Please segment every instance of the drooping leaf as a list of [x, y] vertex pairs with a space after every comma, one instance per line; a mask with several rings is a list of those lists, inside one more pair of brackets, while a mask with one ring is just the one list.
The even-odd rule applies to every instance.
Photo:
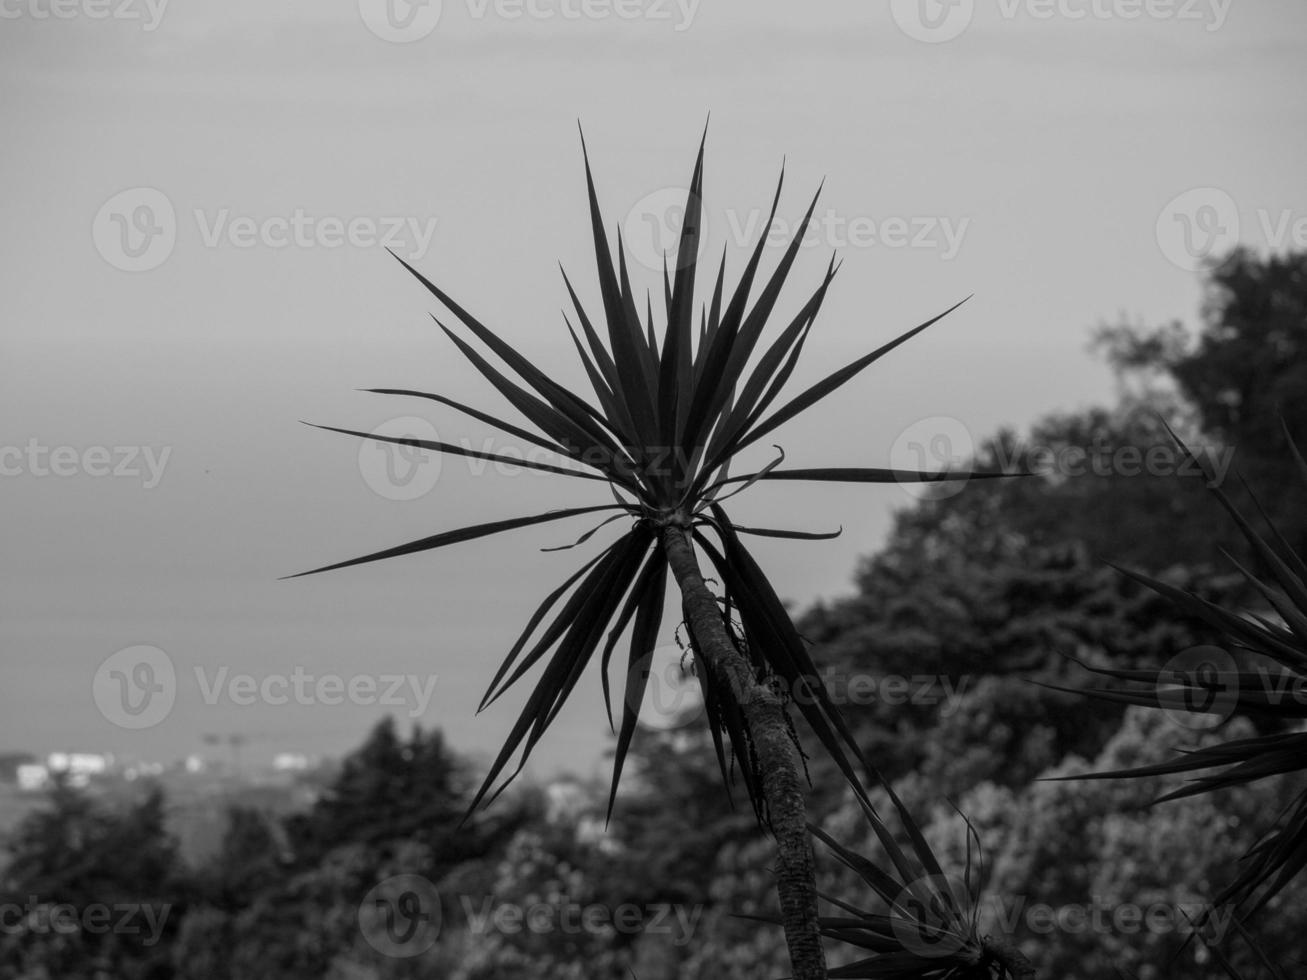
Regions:
[[[491, 798], [498, 795], [520, 772], [534, 748], [567, 698], [596, 648], [610, 619], [635, 578], [644, 555], [652, 541], [652, 535], [644, 525], [638, 525], [610, 549], [605, 558], [590, 574], [602, 574], [607, 587], [578, 591], [583, 597], [566, 631], [521, 712], [468, 809], [469, 813], [475, 811], [500, 777], [514, 754], [521, 750], [518, 765]], [[511, 686], [516, 676], [505, 683]]]
[[611, 819], [621, 775], [636, 727], [646, 688], [664, 608], [668, 564], [656, 552], [650, 559], [645, 570], [631, 594], [633, 599], [638, 597], [638, 605], [632, 630], [625, 686], [623, 720], [614, 751], [613, 769], [606, 820]]

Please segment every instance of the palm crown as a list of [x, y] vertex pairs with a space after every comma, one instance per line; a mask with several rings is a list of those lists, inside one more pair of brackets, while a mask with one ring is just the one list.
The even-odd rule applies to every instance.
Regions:
[[[746, 534], [809, 540], [836, 535], [737, 526], [721, 505], [728, 497], [762, 481], [892, 482], [941, 479], [941, 474], [862, 467], [782, 469], [783, 451], [758, 471], [730, 476], [730, 466], [739, 454], [858, 375], [877, 360], [957, 307], [914, 327], [786, 400], [781, 400], [838, 267], [833, 260], [801, 309], [766, 344], [762, 341], [812, 215], [816, 195], [771, 275], [758, 279], [766, 234], [753, 246], [734, 289], [726, 286], [725, 255], [694, 326], [699, 261], [704, 144], [701, 140], [689, 185], [678, 251], [671, 271], [664, 261], [664, 326], [660, 344], [649, 297], [641, 317], [619, 234], [615, 268], [582, 140], [602, 313], [598, 329], [563, 272], [579, 330], [564, 313], [567, 328], [592, 388], [593, 401], [558, 384], [410, 264], [399, 259], [483, 349], [433, 316], [467, 360], [537, 431], [532, 431], [435, 393], [395, 389], [367, 390], [434, 400], [556, 455], [558, 461], [521, 460], [441, 442], [386, 436], [324, 426], [350, 435], [484, 460], [507, 462], [573, 479], [605, 482], [615, 502], [541, 513], [451, 530], [301, 574], [310, 574], [439, 548], [535, 524], [612, 512], [576, 543], [580, 545], [607, 524], [627, 519], [626, 530], [544, 598], [497, 670], [481, 703], [483, 709], [545, 658], [544, 670], [472, 805], [476, 808], [520, 749], [522, 759], [494, 795], [517, 774], [600, 648], [605, 702], [612, 723], [609, 665], [620, 639], [630, 628], [624, 709], [616, 746], [612, 785], [614, 794], [636, 724], [663, 613], [669, 568], [659, 540], [670, 527], [690, 535], [721, 578], [720, 612], [738, 649], [755, 671], [791, 692], [809, 726], [850, 779], [857, 783], [850, 759], [861, 759], [789, 615], [741, 538]], [[697, 673], [723, 777], [728, 773], [725, 736], [756, 809], [760, 803], [758, 775], [749, 758], [749, 734], [736, 700], [707, 669]], [[782, 169], [765, 229], [774, 221], [784, 176]]]

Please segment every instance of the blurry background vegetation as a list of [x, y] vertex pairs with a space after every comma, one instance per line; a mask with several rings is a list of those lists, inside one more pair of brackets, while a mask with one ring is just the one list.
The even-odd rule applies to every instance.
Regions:
[[[0, 932], [0, 976], [36, 980], [171, 978], [202, 980], [375, 980], [412, 977], [495, 980], [523, 977], [750, 980], [787, 974], [782, 932], [732, 915], [773, 912], [769, 856], [741, 794], [734, 809], [721, 789], [707, 730], [696, 717], [680, 728], [640, 731], [611, 825], [603, 826], [606, 784], [523, 785], [459, 825], [480, 773], [436, 732], [379, 725], [347, 759], [303, 777], [301, 804], [245, 792], [222, 807], [184, 807], [150, 786], [124, 797], [60, 787], [6, 836], [0, 903], [143, 903], [170, 910], [159, 943], [122, 931], [53, 933], [7, 918]], [[1016, 914], [1015, 938], [1045, 978], [1224, 977], [1180, 932], [1099, 928], [1032, 930], [1026, 912], [1034, 906], [1200, 905], [1233, 875], [1238, 858], [1303, 787], [1277, 776], [1247, 788], [1144, 809], [1166, 787], [1148, 780], [1049, 783], [1040, 779], [1162, 760], [1177, 748], [1253, 731], [1254, 721], [1237, 713], [1217, 733], [1189, 731], [1146, 709], [1124, 709], [1037, 685], [1081, 686], [1090, 678], [1072, 661], [1158, 667], [1179, 650], [1214, 639], [1160, 598], [1108, 567], [1107, 561], [1149, 572], [1224, 601], [1253, 603], [1219, 550], [1246, 551], [1198, 477], [1117, 474], [973, 482], [960, 493], [903, 509], [885, 548], [863, 559], [851, 594], [816, 604], [797, 619], [819, 666], [839, 675], [947, 676], [960, 697], [928, 704], [849, 704], [844, 709], [865, 750], [913, 809], [933, 845], [962, 869], [967, 815], [981, 841], [990, 929]], [[980, 447], [980, 465], [1009, 462], [1033, 446], [1103, 449], [1168, 445], [1160, 415], [1198, 448], [1228, 451], [1290, 543], [1307, 547], [1307, 516], [1285, 447], [1281, 418], [1301, 445], [1307, 441], [1307, 253], [1268, 257], [1240, 251], [1207, 273], [1207, 300], [1197, 327], [1114, 325], [1094, 331], [1092, 345], [1119, 373], [1116, 404], [1044, 417], [1029, 433], [997, 432]], [[378, 881], [406, 872], [432, 881], [442, 902], [440, 941], [417, 957], [390, 958], [367, 944], [358, 926], [358, 904]], [[693, 930], [498, 931], [477, 928], [479, 913], [492, 901], [679, 907], [692, 917]], [[844, 786], [809, 739], [814, 812], [823, 828], [850, 846], [874, 848]], [[1259, 923], [1255, 940], [1293, 976], [1307, 958], [1301, 918], [1307, 883], [1282, 892]], [[856, 879], [818, 849], [823, 891], [865, 904]], [[1246, 978], [1259, 975], [1250, 950], [1232, 954]], [[1244, 491], [1233, 475], [1225, 487], [1242, 504]]]

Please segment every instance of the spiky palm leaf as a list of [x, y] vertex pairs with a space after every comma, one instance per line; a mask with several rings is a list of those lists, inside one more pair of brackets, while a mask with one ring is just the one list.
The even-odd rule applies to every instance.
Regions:
[[[614, 794], [637, 721], [663, 611], [669, 567], [657, 546], [663, 528], [689, 528], [721, 577], [726, 618], [737, 612], [747, 639], [747, 655], [759, 673], [777, 676], [793, 692], [807, 723], [851, 779], [858, 753], [782, 603], [741, 540], [745, 534], [804, 539], [830, 535], [736, 526], [720, 504], [729, 496], [762, 481], [871, 482], [938, 480], [941, 474], [868, 467], [785, 469], [776, 461], [754, 472], [730, 477], [729, 466], [741, 452], [830, 394], [885, 355], [944, 316], [932, 317], [785, 401], [781, 399], [837, 269], [833, 260], [802, 308], [765, 344], [763, 338], [817, 202], [816, 196], [777, 265], [754, 295], [766, 236], [757, 241], [734, 288], [726, 287], [724, 257], [694, 337], [694, 313], [700, 239], [704, 144], [701, 140], [691, 178], [674, 275], [665, 273], [665, 329], [659, 346], [650, 304], [642, 322], [619, 235], [616, 267], [602, 221], [587, 152], [581, 139], [602, 311], [597, 327], [563, 272], [579, 328], [566, 324], [593, 391], [594, 401], [564, 388], [410, 264], [398, 259], [471, 335], [468, 339], [436, 320], [469, 362], [539, 433], [437, 394], [395, 389], [368, 390], [433, 400], [556, 454], [556, 462], [507, 460], [561, 477], [608, 483], [616, 502], [527, 516], [448, 531], [301, 574], [309, 574], [430, 550], [518, 528], [590, 514], [631, 521], [628, 530], [543, 599], [498, 669], [479, 707], [484, 709], [540, 662], [544, 669], [472, 804], [479, 805], [519, 751], [521, 760], [490, 800], [518, 773], [595, 655], [600, 650], [606, 706], [612, 719], [609, 666], [620, 639], [630, 628], [623, 712], [615, 754], [612, 790]], [[736, 756], [748, 760], [748, 734], [731, 692], [716, 690], [709, 671], [697, 671], [722, 771], [727, 771], [723, 732]], [[331, 428], [350, 435], [494, 462], [509, 458], [436, 441], [391, 438], [354, 430]], [[746, 764], [741, 770], [755, 809], [760, 800], [756, 777]], [[783, 172], [765, 225], [770, 229], [780, 197]]]
[[[1210, 488], [1248, 542], [1263, 573], [1256, 574], [1226, 554], [1254, 591], [1264, 599], [1272, 615], [1224, 608], [1193, 593], [1126, 569], [1121, 571], [1171, 600], [1181, 609], [1217, 629], [1235, 649], [1251, 659], [1252, 669], [1220, 669], [1209, 664], [1207, 670], [1132, 670], [1085, 666], [1097, 674], [1133, 685], [1122, 689], [1090, 689], [1082, 692], [1118, 703], [1209, 715], [1215, 705], [1231, 713], [1238, 710], [1299, 727], [1307, 713], [1307, 566], [1274, 527], [1249, 491], [1271, 535], [1260, 534], [1221, 489], [1212, 472], [1205, 472]], [[1247, 784], [1274, 775], [1307, 771], [1307, 732], [1299, 730], [1239, 739], [1185, 752], [1180, 758], [1137, 768], [1068, 778], [1109, 779], [1205, 772], [1153, 802], [1157, 803]], [[1215, 897], [1214, 906], [1232, 905], [1246, 917], [1256, 913], [1307, 865], [1307, 790], [1306, 786], [1269, 832], [1249, 850], [1235, 879]], [[1307, 464], [1285, 429], [1290, 451], [1307, 486]], [[1199, 466], [1204, 464], [1172, 433], [1185, 457]]]
[[[1235, 919], [1233, 923], [1237, 936], [1251, 952], [1259, 967], [1255, 980], [1289, 980], [1287, 972], [1278, 964], [1271, 961], [1263, 948], [1263, 943], [1247, 929], [1243, 923]], [[1195, 933], [1204, 944], [1213, 959], [1221, 968], [1230, 980], [1254, 980], [1239, 972], [1227, 952], [1220, 947], [1219, 943], [1200, 929]]]
[[[960, 878], [946, 873], [909, 811], [888, 783], [883, 784], [909, 844], [905, 850], [886, 821], [864, 796], [857, 801], [887, 860], [878, 862], [843, 845], [819, 827], [810, 826], [811, 833], [866, 884], [881, 911], [873, 911], [824, 893], [820, 896], [841, 913], [819, 918], [822, 935], [872, 954], [829, 971], [830, 978], [885, 980], [892, 978], [924, 980], [1016, 980], [1034, 975], [1027, 960], [1011, 942], [979, 934], [981, 877], [977, 834], [967, 820], [967, 858]], [[741, 916], [774, 923], [775, 917]]]

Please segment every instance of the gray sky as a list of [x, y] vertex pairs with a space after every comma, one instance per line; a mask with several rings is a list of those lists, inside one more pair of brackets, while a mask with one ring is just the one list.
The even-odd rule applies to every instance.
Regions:
[[[567, 298], [555, 265], [560, 259], [596, 306], [576, 124], [583, 120], [609, 225], [624, 224], [637, 257], [658, 254], [653, 233], [674, 188], [686, 182], [704, 115], [711, 109], [705, 189], [712, 254], [728, 245], [730, 273], [787, 157], [786, 221], [797, 220], [818, 180], [826, 179], [818, 230], [802, 253], [789, 311], [835, 249], [845, 261], [793, 385], [797, 388], [973, 292], [972, 302], [778, 435], [791, 464], [895, 462], [921, 432], [972, 433], [1111, 398], [1111, 376], [1084, 352], [1087, 329], [1104, 320], [1194, 318], [1199, 296], [1191, 255], [1219, 242], [1287, 247], [1307, 212], [1301, 181], [1307, 148], [1306, 11], [1300, 0], [1138, 4], [1123, 0], [960, 4], [704, 0], [696, 6], [649, 0], [459, 0], [386, 12], [383, 2], [56, 0], [1, 0], [0, 268], [2, 498], [0, 644], [5, 664], [0, 749], [92, 749], [166, 760], [199, 749], [202, 733], [247, 732], [252, 760], [277, 751], [343, 752], [385, 711], [443, 727], [461, 748], [490, 750], [510, 726], [526, 688], [475, 720], [471, 711], [504, 652], [543, 594], [593, 550], [540, 554], [589, 527], [578, 522], [290, 583], [277, 577], [460, 525], [604, 498], [551, 478], [474, 471], [450, 458], [397, 491], [353, 439], [300, 426], [298, 419], [369, 429], [403, 416], [423, 416], [446, 439], [492, 437], [453, 413], [354, 391], [367, 385], [437, 390], [499, 412], [503, 405], [426, 316], [437, 307], [376, 243], [402, 220], [395, 247], [552, 373], [582, 382], [558, 312]], [[781, 594], [802, 603], [846, 591], [856, 559], [880, 543], [905, 490], [778, 486], [737, 498], [740, 520], [846, 530], [837, 542], [757, 544]], [[429, 702], [409, 690], [400, 704], [237, 704], [222, 682], [246, 673], [261, 683], [296, 672], [363, 678], [437, 674]], [[92, 696], [116, 690], [106, 657], [140, 643], [164, 650], [178, 677], [171, 711], [139, 730]], [[593, 676], [537, 752], [536, 772], [592, 767], [609, 742]]]

